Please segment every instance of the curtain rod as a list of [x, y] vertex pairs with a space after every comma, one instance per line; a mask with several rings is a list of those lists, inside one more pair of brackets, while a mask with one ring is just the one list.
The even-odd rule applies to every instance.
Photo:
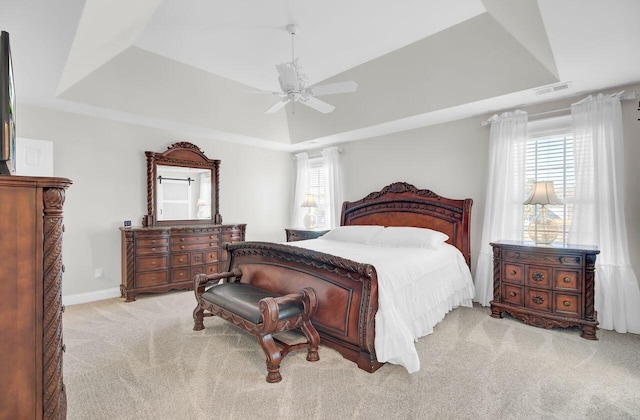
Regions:
[[[316, 153], [312, 154], [308, 154], [307, 158], [312, 159], [322, 157], [322, 153]], [[342, 153], [342, 149], [337, 149], [338, 153]], [[293, 157], [294, 161], [296, 158], [295, 154]]]
[[[535, 117], [549, 114], [554, 113], [569, 111], [571, 110], [571, 106], [563, 108], [530, 114], [529, 113], [528, 117]], [[622, 92], [615, 93], [611, 95], [612, 97], [618, 95], [621, 100], [634, 100], [637, 96], [636, 92], [630, 92], [626, 93]], [[492, 119], [482, 120], [481, 125], [483, 127], [491, 124]]]

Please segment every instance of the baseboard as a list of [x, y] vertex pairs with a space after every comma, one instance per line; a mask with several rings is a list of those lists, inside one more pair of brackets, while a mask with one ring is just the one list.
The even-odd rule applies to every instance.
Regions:
[[62, 298], [62, 303], [66, 306], [90, 302], [101, 300], [108, 299], [121, 296], [120, 288], [111, 288], [113, 289], [108, 289], [91, 292], [72, 295], [64, 296]]

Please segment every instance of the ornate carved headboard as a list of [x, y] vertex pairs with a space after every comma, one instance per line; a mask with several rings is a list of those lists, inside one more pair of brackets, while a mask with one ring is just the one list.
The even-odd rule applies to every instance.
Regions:
[[427, 228], [443, 232], [449, 236], [448, 242], [458, 248], [463, 254], [468, 265], [470, 266], [470, 219], [473, 200], [469, 199], [458, 200], [442, 197], [429, 190], [421, 190], [410, 184], [402, 182], [397, 182], [383, 188], [381, 191], [372, 193], [359, 201], [343, 203], [341, 219], [341, 225], [364, 225], [405, 226]]

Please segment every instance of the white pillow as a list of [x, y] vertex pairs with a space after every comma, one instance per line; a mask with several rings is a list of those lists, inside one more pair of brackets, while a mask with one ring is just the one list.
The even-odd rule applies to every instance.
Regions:
[[429, 248], [433, 248], [445, 242], [449, 237], [445, 234], [441, 232], [425, 228], [407, 227], [387, 227], [371, 238], [367, 244], [379, 246], [398, 247]]
[[381, 231], [384, 230], [384, 226], [370, 225], [353, 225], [349, 226], [344, 226], [336, 227], [317, 239], [325, 239], [344, 242], [360, 243], [364, 244]]

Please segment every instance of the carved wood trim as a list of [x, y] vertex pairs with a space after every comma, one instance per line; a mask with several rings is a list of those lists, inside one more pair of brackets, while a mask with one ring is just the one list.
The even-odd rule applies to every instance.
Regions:
[[43, 313], [43, 419], [57, 419], [66, 417], [66, 405], [63, 382], [62, 349], [62, 300], [61, 293], [62, 273], [64, 269], [62, 262], [62, 235], [64, 229], [62, 215], [62, 210], [65, 198], [64, 188], [43, 188], [44, 209], [43, 234], [43, 296], [44, 300]]

